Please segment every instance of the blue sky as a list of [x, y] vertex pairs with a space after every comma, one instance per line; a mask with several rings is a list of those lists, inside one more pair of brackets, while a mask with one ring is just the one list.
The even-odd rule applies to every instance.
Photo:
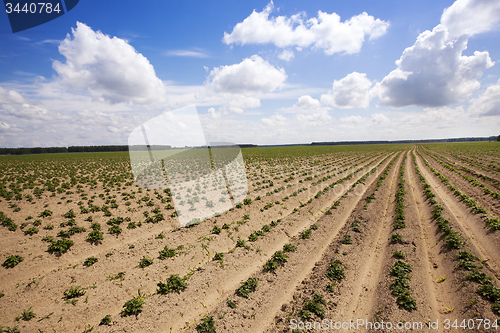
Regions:
[[[500, 2], [492, 0], [422, 1], [156, 1], [104, 1], [86, 0], [79, 3], [72, 11], [46, 24], [15, 34], [11, 31], [6, 13], [0, 15], [0, 146], [9, 147], [127, 144], [128, 135], [140, 124], [163, 113], [196, 104], [207, 141], [265, 144], [306, 143], [317, 141], [416, 139], [500, 135], [500, 45], [499, 40]], [[186, 138], [191, 136], [187, 125]]]

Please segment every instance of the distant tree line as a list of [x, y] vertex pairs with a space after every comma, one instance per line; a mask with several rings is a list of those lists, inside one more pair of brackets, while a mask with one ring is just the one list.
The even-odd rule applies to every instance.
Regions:
[[81, 146], [59, 147], [45, 147], [23, 148], [0, 148], [0, 155], [13, 155], [36, 154], [59, 153], [78, 152], [109, 152], [124, 151], [128, 151], [128, 146], [122, 146], [111, 145], [107, 146]]
[[412, 140], [383, 141], [350, 141], [328, 142], [314, 142], [310, 145], [352, 145], [375, 144], [392, 144], [399, 143], [403, 144], [412, 143], [430, 143], [453, 142], [463, 142], [486, 141], [500, 141], [500, 134], [498, 138], [494, 136], [488, 137], [479, 137], [459, 138], [437, 139]]
[[0, 155], [18, 155], [31, 154], [54, 153], [67, 153], [68, 149], [65, 147], [36, 147], [34, 148], [0, 148]]
[[111, 146], [71, 146], [67, 148], [68, 152], [109, 152], [124, 151], [128, 151], [128, 145], [115, 145]]

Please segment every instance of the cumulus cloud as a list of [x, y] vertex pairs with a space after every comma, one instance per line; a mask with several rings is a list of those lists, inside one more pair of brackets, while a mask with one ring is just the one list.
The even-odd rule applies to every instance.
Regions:
[[373, 113], [375, 114], [372, 114], [370, 122], [373, 124], [380, 125], [390, 124], [391, 120], [386, 116], [383, 114], [377, 113]]
[[446, 27], [438, 24], [432, 31], [425, 31], [419, 35], [415, 44], [404, 51], [400, 59], [396, 61], [397, 68], [387, 75], [377, 87], [376, 90], [382, 104], [398, 107], [414, 105], [433, 107], [443, 106], [462, 100], [480, 87], [479, 79], [482, 75], [483, 71], [494, 64], [486, 51], [482, 52], [477, 51], [471, 56], [463, 56], [462, 52], [467, 48], [467, 36], [462, 36], [456, 39], [451, 38]]
[[367, 78], [365, 73], [352, 72], [340, 80], [335, 80], [333, 84], [332, 89], [328, 94], [321, 95], [321, 101], [325, 104], [340, 108], [367, 108], [372, 98], [371, 90], [372, 82]]
[[493, 29], [498, 28], [498, 24], [500, 20], [500, 2], [496, 0], [457, 0], [453, 5], [444, 10], [441, 20], [441, 24], [447, 27], [449, 32], [452, 37], [458, 37], [464, 35], [473, 35], [489, 31]]
[[0, 86], [0, 112], [4, 114], [19, 118], [30, 120], [47, 120], [52, 119], [55, 117], [61, 117], [62, 115], [56, 112], [50, 112], [43, 106], [38, 103], [33, 102], [27, 99], [18, 92], [14, 90], [8, 90]]
[[244, 109], [260, 107], [260, 102], [259, 95], [273, 92], [283, 87], [287, 77], [284, 69], [275, 67], [258, 55], [254, 55], [236, 64], [217, 67], [211, 70], [205, 82], [205, 91], [197, 96], [201, 99], [206, 98], [216, 98], [222, 105], [219, 110], [224, 114], [233, 113], [243, 113]]
[[489, 86], [486, 90], [482, 95], [475, 99], [471, 100], [468, 110], [474, 114], [481, 116], [500, 116], [500, 79], [496, 84]]
[[276, 114], [275, 114], [270, 117], [261, 119], [262, 123], [266, 125], [266, 126], [275, 127], [282, 127], [286, 125], [286, 122], [287, 118], [286, 118], [282, 115], [278, 113]]
[[465, 118], [470, 122], [472, 120], [462, 107], [452, 108], [446, 106], [439, 108], [427, 108], [421, 113], [405, 115], [399, 119], [400, 126], [410, 126], [431, 127], [435, 130], [440, 130], [446, 128], [455, 128], [458, 123], [466, 124]]
[[274, 8], [272, 0], [261, 13], [254, 10], [246, 19], [235, 25], [231, 33], [224, 33], [223, 42], [227, 44], [266, 44], [271, 43], [281, 48], [293, 46], [300, 47], [312, 47], [321, 49], [328, 55], [341, 52], [350, 54], [359, 52], [366, 38], [372, 40], [378, 38], [386, 33], [390, 23], [376, 18], [364, 12], [341, 23], [339, 14], [334, 13], [330, 14], [320, 11], [316, 17], [305, 20], [305, 13], [300, 13], [290, 16], [269, 17]]
[[378, 113], [374, 113], [369, 117], [365, 117], [358, 115], [347, 116], [340, 118], [340, 122], [347, 125], [354, 127], [361, 126], [384, 125], [388, 124], [396, 120], [394, 119], [389, 119], [386, 115]]
[[209, 108], [207, 111], [211, 118], [216, 119], [221, 117], [221, 114], [216, 112], [217, 111], [213, 108]]
[[328, 113], [327, 109], [325, 108], [321, 108], [316, 110], [312, 113], [301, 113], [296, 115], [296, 119], [298, 120], [300, 124], [308, 126], [312, 126], [314, 127], [321, 126], [327, 124], [331, 122], [332, 118]]
[[387, 75], [374, 90], [379, 96], [381, 104], [397, 107], [412, 105], [431, 107], [443, 106], [461, 101], [479, 88], [480, 84], [478, 80], [486, 69], [494, 65], [487, 51], [475, 51], [473, 55], [467, 56], [461, 55], [467, 47], [468, 40], [471, 36], [489, 31], [497, 27], [500, 20], [500, 2], [493, 0], [457, 0], [453, 5], [444, 10], [441, 19], [441, 23], [431, 31], [427, 30], [419, 35], [414, 45], [405, 49], [400, 59], [396, 61], [397, 68]]
[[259, 99], [251, 96], [247, 96], [239, 94], [225, 94], [224, 97], [225, 101], [224, 104], [226, 104], [219, 109], [226, 114], [230, 112], [239, 114], [244, 112], [244, 109], [255, 108], [259, 107], [261, 104]]
[[264, 93], [271, 92], [283, 86], [287, 76], [283, 68], [276, 68], [258, 55], [254, 55], [249, 58], [244, 59], [241, 63], [230, 65], [221, 66], [212, 70], [209, 75], [206, 84], [216, 92], [243, 94]]
[[298, 101], [294, 106], [302, 108], [316, 108], [321, 106], [321, 103], [317, 100], [308, 95], [304, 95], [300, 97], [299, 96]]
[[21, 94], [14, 90], [8, 90], [0, 86], [0, 104], [20, 104], [28, 102], [26, 100]]
[[147, 59], [124, 40], [119, 38], [105, 35], [99, 31], [95, 32], [85, 24], [77, 22], [77, 27], [72, 30], [73, 38], [68, 34], [59, 46], [59, 51], [66, 59], [65, 64], [55, 60], [53, 66], [63, 84], [72, 89], [89, 92], [94, 99], [115, 103], [122, 103], [149, 104], [165, 101], [165, 89], [161, 80], [157, 77], [153, 67]]
[[293, 51], [288, 50], [284, 50], [281, 54], [278, 55], [278, 59], [279, 58], [283, 60], [288, 62], [289, 61], [294, 58], [294, 54]]

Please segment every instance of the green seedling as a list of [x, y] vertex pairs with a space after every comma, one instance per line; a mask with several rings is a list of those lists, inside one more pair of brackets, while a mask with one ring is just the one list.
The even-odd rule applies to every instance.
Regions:
[[111, 315], [107, 315], [103, 318], [102, 318], [99, 325], [105, 325], [110, 326], [111, 324]]
[[345, 274], [344, 270], [342, 266], [342, 262], [339, 260], [335, 260], [331, 262], [326, 274], [326, 275], [330, 280], [335, 281], [339, 281], [343, 279], [345, 275]]
[[85, 290], [84, 288], [81, 288], [81, 286], [74, 286], [76, 287], [71, 287], [64, 292], [64, 295], [66, 299], [70, 299], [79, 297], [84, 295], [86, 291]]
[[196, 328], [197, 332], [202, 333], [211, 333], [216, 332], [216, 329], [215, 322], [212, 316], [207, 316], [201, 320], [201, 323], [196, 326]]
[[218, 252], [214, 255], [213, 260], [216, 261], [222, 261], [224, 256], [224, 253], [220, 252]]
[[407, 254], [402, 251], [398, 250], [397, 250], [393, 252], [393, 257], [399, 259], [403, 259], [407, 257]]
[[74, 242], [68, 239], [60, 239], [56, 241], [51, 243], [48, 247], [48, 252], [52, 252], [51, 253], [55, 252], [60, 253], [65, 253], [72, 245], [73, 247]]
[[22, 310], [24, 311], [16, 318], [17, 322], [19, 319], [24, 319], [22, 320], [28, 321], [35, 317], [36, 315], [31, 309], [33, 308], [31, 307], [26, 310]]
[[352, 244], [352, 239], [350, 235], [345, 235], [341, 241], [342, 244]]
[[397, 233], [395, 233], [391, 235], [390, 239], [391, 243], [403, 243], [403, 239], [401, 235]]
[[178, 292], [183, 291], [188, 286], [184, 279], [182, 278], [177, 274], [173, 275], [172, 275], [167, 279], [166, 283], [162, 283], [162, 282], [157, 283], [158, 288], [157, 293], [163, 295], [173, 292], [177, 291]]
[[120, 272], [115, 275], [110, 275], [106, 278], [111, 281], [113, 280], [117, 280], [118, 279], [123, 281], [124, 279], [125, 272]]
[[136, 316], [142, 311], [144, 303], [145, 303], [144, 299], [145, 298], [141, 296], [140, 289], [138, 293], [139, 295], [128, 301], [123, 305], [123, 309], [120, 314], [121, 314], [121, 318], [122, 317], [133, 315], [137, 315]]
[[86, 258], [83, 265], [87, 267], [91, 266], [96, 263], [99, 259], [100, 258], [94, 257], [89, 257], [87, 258]]
[[140, 260], [139, 265], [142, 269], [143, 268], [147, 267], [153, 264], [153, 259], [145, 256], [142, 256], [144, 257]]
[[24, 257], [22, 257], [18, 255], [12, 255], [8, 256], [2, 265], [3, 267], [8, 268], [13, 268], [24, 260]]
[[296, 246], [289, 243], [288, 243], [283, 246], [283, 252], [296, 252], [294, 251], [298, 248]]
[[174, 257], [177, 253], [175, 249], [171, 249], [167, 246], [169, 245], [165, 245], [164, 249], [159, 252], [159, 259], [162, 260], [167, 259], [165, 258], [170, 258]]
[[236, 294], [241, 297], [248, 298], [250, 293], [255, 291], [258, 285], [258, 281], [260, 281], [256, 278], [250, 278], [246, 281], [244, 283], [243, 281], [241, 286], [236, 290]]
[[227, 301], [227, 305], [231, 308], [233, 309], [236, 308], [236, 303], [233, 301], [229, 299]]
[[303, 239], [308, 239], [310, 238], [312, 233], [310, 229], [306, 229], [305, 231], [301, 232], [300, 237]]

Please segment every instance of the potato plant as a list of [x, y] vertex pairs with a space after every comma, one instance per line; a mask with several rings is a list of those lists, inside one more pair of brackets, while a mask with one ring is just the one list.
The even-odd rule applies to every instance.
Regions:
[[18, 255], [11, 255], [6, 258], [7, 259], [3, 262], [2, 266], [6, 268], [13, 268], [24, 260], [24, 257], [22, 257]]

